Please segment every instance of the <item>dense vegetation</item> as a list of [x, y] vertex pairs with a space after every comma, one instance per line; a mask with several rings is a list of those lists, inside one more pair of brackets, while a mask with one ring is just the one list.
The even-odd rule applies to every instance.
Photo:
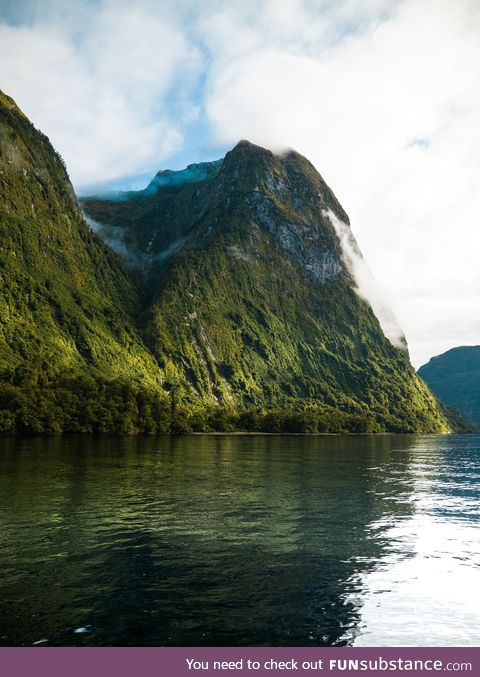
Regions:
[[438, 356], [434, 357], [425, 365], [420, 368], [418, 373], [440, 399], [445, 403], [458, 409], [462, 417], [473, 423], [480, 430], [480, 346], [464, 346], [452, 349]]
[[392, 420], [378, 420], [370, 413], [349, 413], [336, 408], [322, 406], [316, 401], [294, 401], [281, 407], [253, 406], [239, 409], [217, 405], [190, 406], [179, 400], [173, 391], [167, 396], [154, 389], [137, 386], [127, 379], [107, 380], [101, 377], [93, 378], [87, 375], [67, 374], [57, 377], [52, 381], [43, 380], [33, 373], [17, 374], [14, 383], [1, 382], [0, 387], [0, 432], [33, 433], [160, 433], [221, 432], [234, 431], [280, 433], [346, 433], [417, 432], [426, 422], [419, 421], [418, 426], [409, 428]]
[[249, 143], [241, 143], [222, 161], [191, 168], [180, 176], [159, 174], [148, 190], [107, 199], [97, 197], [82, 201], [84, 209], [109, 231], [102, 233], [127, 253], [128, 266], [85, 224], [63, 164], [44, 136], [36, 130], [9, 98], [0, 94], [0, 430], [19, 432], [172, 432], [242, 430], [276, 432], [305, 432], [448, 431], [448, 419], [422, 381], [415, 374], [405, 353], [389, 344], [368, 304], [356, 294], [325, 209], [332, 209], [344, 222], [348, 219], [335, 197], [309, 162], [294, 152], [281, 159]]
[[141, 340], [134, 318], [140, 307], [134, 279], [120, 258], [89, 229], [82, 216], [62, 161], [54, 152], [47, 138], [35, 129], [10, 99], [0, 93], [0, 372], [5, 380], [18, 367], [59, 374], [69, 369], [90, 373], [102, 373], [111, 377], [123, 376], [144, 381], [153, 385], [158, 383], [154, 361]]

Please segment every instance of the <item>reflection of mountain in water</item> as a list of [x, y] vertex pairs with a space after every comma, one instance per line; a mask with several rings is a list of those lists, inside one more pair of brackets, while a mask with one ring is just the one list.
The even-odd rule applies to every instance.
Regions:
[[[373, 628], [376, 618], [369, 600], [381, 598], [371, 584], [380, 573], [383, 585], [395, 586], [394, 576], [387, 580], [390, 563], [415, 557], [411, 536], [401, 529], [418, 523], [418, 512], [432, 491], [422, 486], [423, 469], [427, 482], [440, 476], [434, 458], [446, 473], [439, 444], [452, 444], [455, 439], [402, 437], [311, 437], [214, 436], [173, 438], [63, 438], [1, 441], [0, 492], [8, 509], [1, 512], [6, 574], [0, 585], [0, 618], [9, 618], [8, 627], [1, 628], [2, 644], [30, 644], [45, 638], [49, 644], [134, 645], [323, 645], [352, 643], [366, 623]], [[404, 624], [404, 608], [396, 607], [387, 619], [390, 624]], [[405, 583], [395, 591], [401, 600]]]

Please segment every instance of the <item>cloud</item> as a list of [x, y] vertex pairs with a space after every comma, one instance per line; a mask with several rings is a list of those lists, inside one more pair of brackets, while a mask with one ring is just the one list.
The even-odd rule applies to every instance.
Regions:
[[83, 213], [85, 220], [93, 231], [97, 234], [117, 253], [123, 258], [128, 265], [134, 268], [140, 268], [146, 263], [143, 257], [130, 246], [127, 243], [125, 239], [125, 229], [120, 227], [104, 224], [97, 221], [84, 212]]
[[378, 285], [360, 251], [349, 225], [340, 220], [330, 208], [323, 212], [329, 219], [340, 242], [343, 260], [355, 283], [358, 295], [369, 303], [379, 322], [385, 335], [394, 346], [406, 351], [407, 347], [404, 334], [392, 311], [390, 301], [385, 297], [385, 293]]

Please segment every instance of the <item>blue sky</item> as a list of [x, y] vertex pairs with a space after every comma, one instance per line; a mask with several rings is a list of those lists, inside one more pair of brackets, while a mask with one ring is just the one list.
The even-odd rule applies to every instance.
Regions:
[[233, 0], [101, 0], [66, 2], [62, 0], [1, 0], [0, 5], [0, 87], [11, 96], [64, 157], [77, 193], [105, 188], [126, 189], [145, 186], [160, 168], [178, 169], [190, 163], [221, 158], [241, 137], [279, 151], [292, 146], [313, 161], [349, 214], [354, 233], [367, 260], [405, 330], [415, 365], [455, 345], [480, 343], [480, 273], [478, 265], [480, 198], [480, 3], [476, 0]]

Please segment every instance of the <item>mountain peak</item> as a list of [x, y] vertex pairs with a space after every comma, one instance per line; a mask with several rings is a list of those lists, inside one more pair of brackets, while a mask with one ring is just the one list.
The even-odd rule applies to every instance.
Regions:
[[268, 150], [263, 147], [253, 143], [246, 139], [241, 139], [241, 140], [237, 142], [237, 143], [232, 150], [233, 151], [237, 149], [245, 148], [246, 149], [253, 150], [257, 149], [263, 151]]
[[[340, 274], [347, 274], [337, 236], [327, 213], [332, 212], [341, 220], [348, 222], [348, 218], [330, 189], [312, 165], [298, 153], [291, 151], [284, 156], [275, 155], [272, 151], [242, 139], [224, 158], [213, 162], [197, 163], [178, 171], [166, 170], [159, 171], [145, 190], [126, 194], [120, 202], [115, 196], [106, 199], [86, 198], [81, 201], [89, 217], [103, 224], [98, 232], [106, 233], [105, 227], [113, 229], [111, 241], [123, 240], [119, 252], [125, 249], [126, 242], [136, 250], [133, 260], [144, 261], [147, 270], [165, 260], [165, 253], [174, 254], [179, 248], [204, 247], [220, 238], [232, 240], [228, 245], [237, 247], [239, 240], [258, 239], [260, 233], [282, 252], [286, 260], [297, 260], [305, 273], [321, 283]], [[254, 246], [250, 258], [257, 255]]]
[[267, 149], [254, 144], [247, 140], [240, 140], [235, 147], [227, 153], [225, 157], [212, 161], [193, 163], [182, 169], [176, 170], [167, 169], [158, 171], [143, 193], [151, 194], [163, 188], [178, 187], [186, 184], [199, 182], [215, 178], [224, 165], [228, 169], [229, 165], [239, 167], [243, 164], [246, 169], [252, 162], [275, 162], [275, 155]]
[[274, 155], [272, 151], [265, 147], [253, 143], [246, 139], [242, 139], [230, 150], [228, 154], [235, 154], [240, 153], [244, 154], [257, 155], [269, 157], [273, 157]]
[[225, 156], [223, 168], [223, 172], [229, 175], [228, 178], [230, 180], [249, 175], [256, 171], [261, 173], [267, 170], [273, 170], [279, 166], [280, 159], [269, 150], [245, 140], [241, 140]]

